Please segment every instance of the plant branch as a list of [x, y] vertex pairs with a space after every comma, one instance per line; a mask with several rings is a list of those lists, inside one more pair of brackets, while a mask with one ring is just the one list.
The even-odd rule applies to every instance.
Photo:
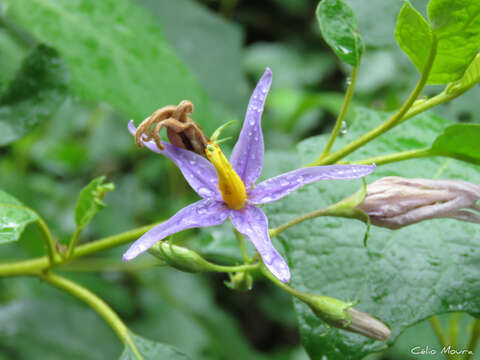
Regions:
[[319, 157], [319, 158], [309, 165], [313, 166], [331, 164], [336, 162], [377, 137], [399, 124], [408, 111], [412, 106], [422, 91], [426, 84], [437, 52], [437, 40], [434, 34], [433, 36], [432, 46], [423, 72], [416, 86], [413, 91], [405, 102], [397, 112], [391, 116], [388, 120], [369, 132], [358, 138], [336, 152], [324, 158]]
[[431, 156], [436, 155], [430, 148], [426, 148], [424, 149], [420, 149], [412, 150], [391, 154], [375, 157], [360, 160], [352, 161], [344, 161], [339, 164], [370, 164], [375, 163], [376, 165], [380, 165], [395, 162], [407, 160], [417, 158], [427, 157]]
[[349, 106], [353, 97], [358, 69], [356, 65], [352, 70], [351, 76], [351, 80], [346, 91], [344, 101], [334, 127], [332, 131], [329, 139], [325, 148], [320, 156], [320, 159], [325, 157], [330, 154], [330, 150], [334, 142], [340, 131], [343, 122], [347, 114]]
[[[59, 260], [56, 264], [59, 265], [66, 263], [71, 260], [89, 255], [97, 252], [115, 247], [129, 242], [139, 237], [158, 224], [152, 224], [146, 226], [127, 231], [119, 234], [103, 238], [93, 242], [81, 245], [75, 249], [70, 259]], [[44, 271], [50, 267], [48, 258], [45, 256], [35, 259], [13, 262], [2, 264], [0, 264], [0, 277], [29, 275]]]
[[70, 280], [54, 274], [50, 272], [45, 273], [41, 273], [38, 275], [42, 280], [68, 293], [84, 302], [96, 311], [110, 326], [125, 345], [129, 345], [137, 358], [137, 359], [142, 360], [143, 358], [130, 335], [127, 327], [116, 313], [112, 310], [108, 304], [89, 290]]
[[[444, 348], [448, 346], [448, 343], [446, 338], [444, 334], [440, 323], [437, 317], [433, 316], [429, 318], [429, 321], [434, 332], [442, 347]], [[449, 359], [451, 359], [451, 355], [445, 352], [445, 356]]]
[[59, 261], [54, 239], [48, 226], [42, 218], [37, 214], [38, 218], [37, 222], [36, 223], [40, 230], [41, 230], [44, 240], [46, 248], [47, 256], [50, 265], [54, 265], [55, 264]]

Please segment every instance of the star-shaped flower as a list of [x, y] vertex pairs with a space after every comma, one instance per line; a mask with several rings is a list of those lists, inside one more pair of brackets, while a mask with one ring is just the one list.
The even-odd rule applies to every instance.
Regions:
[[[366, 176], [375, 169], [375, 165], [335, 165], [300, 168], [264, 181], [254, 186], [263, 168], [264, 144], [261, 126], [261, 118], [266, 97], [270, 87], [272, 78], [271, 70], [267, 69], [257, 85], [250, 99], [242, 129], [229, 161], [224, 156], [217, 144], [209, 143], [205, 152], [210, 161], [195, 153], [167, 143], [163, 143], [165, 149], [161, 151], [153, 141], [144, 141], [144, 145], [153, 151], [169, 157], [179, 168], [190, 185], [202, 199], [182, 209], [169, 219], [146, 233], [130, 246], [123, 256], [124, 261], [129, 261], [144, 252], [154, 244], [170, 235], [186, 229], [219, 225], [229, 218], [235, 228], [253, 244], [268, 269], [281, 281], [286, 282], [290, 281], [290, 271], [285, 261], [272, 244], [269, 234], [267, 217], [261, 209], [256, 206], [281, 199], [301, 187], [319, 180], [334, 179], [348, 180]], [[135, 136], [136, 128], [130, 120], [129, 131]]]

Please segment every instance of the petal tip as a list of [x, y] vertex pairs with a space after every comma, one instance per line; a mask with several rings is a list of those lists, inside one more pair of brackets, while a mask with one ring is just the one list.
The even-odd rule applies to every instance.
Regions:
[[122, 260], [126, 262], [127, 262], [133, 259], [133, 257], [129, 256], [128, 252], [124, 254], [123, 253]]
[[132, 121], [131, 119], [128, 123], [128, 128], [129, 132], [133, 135], [135, 135], [136, 131], [136, 127], [135, 127], [133, 119]]

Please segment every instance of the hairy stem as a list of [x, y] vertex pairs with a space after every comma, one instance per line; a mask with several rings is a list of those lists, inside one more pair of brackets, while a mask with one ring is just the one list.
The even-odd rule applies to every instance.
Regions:
[[415, 88], [408, 98], [398, 111], [394, 114], [385, 122], [369, 132], [358, 138], [336, 152], [323, 158], [320, 157], [309, 165], [313, 166], [331, 164], [336, 162], [372, 140], [399, 124], [420, 94], [425, 86], [429, 76], [437, 51], [437, 40], [434, 34], [432, 44], [427, 62], [420, 78]]
[[125, 345], [129, 345], [137, 358], [137, 359], [142, 360], [143, 358], [130, 335], [126, 326], [117, 314], [112, 310], [108, 304], [87, 289], [74, 282], [50, 272], [45, 273], [41, 273], [38, 275], [42, 280], [68, 293], [84, 302], [96, 311], [111, 327], [120, 339]]
[[330, 150], [334, 142], [340, 131], [343, 122], [347, 114], [349, 106], [353, 97], [356, 80], [357, 75], [358, 67], [353, 67], [351, 75], [351, 80], [346, 91], [344, 101], [334, 127], [332, 131], [329, 139], [325, 148], [320, 156], [320, 159], [325, 157], [330, 154]]

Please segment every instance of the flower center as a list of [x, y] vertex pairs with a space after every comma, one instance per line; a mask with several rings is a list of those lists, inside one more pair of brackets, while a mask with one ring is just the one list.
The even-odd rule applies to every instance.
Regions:
[[218, 186], [223, 199], [229, 207], [237, 210], [245, 207], [246, 193], [245, 185], [239, 176], [232, 167], [217, 144], [208, 143], [207, 147], [205, 151], [208, 158], [216, 169], [218, 176]]

